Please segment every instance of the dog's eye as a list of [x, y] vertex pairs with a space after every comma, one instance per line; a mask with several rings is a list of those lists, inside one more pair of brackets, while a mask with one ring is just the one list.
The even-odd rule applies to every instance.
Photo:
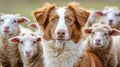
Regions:
[[57, 18], [53, 18], [51, 19], [52, 23], [55, 23], [57, 20]]
[[70, 18], [65, 19], [68, 21], [66, 22], [70, 22], [69, 23], [73, 20]]

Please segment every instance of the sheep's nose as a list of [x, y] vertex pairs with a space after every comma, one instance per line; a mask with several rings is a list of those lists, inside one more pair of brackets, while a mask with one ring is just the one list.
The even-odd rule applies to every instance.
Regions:
[[96, 43], [100, 43], [101, 40], [100, 39], [96, 39]]
[[57, 31], [57, 35], [60, 36], [65, 36], [65, 30], [64, 29], [60, 29]]
[[4, 29], [9, 29], [9, 26], [5, 26]]
[[109, 22], [113, 22], [112, 18], [111, 20], [110, 18]]
[[26, 51], [26, 54], [29, 55], [31, 54], [31, 51]]
[[109, 21], [110, 26], [111, 25], [113, 24], [113, 20], [111, 18]]

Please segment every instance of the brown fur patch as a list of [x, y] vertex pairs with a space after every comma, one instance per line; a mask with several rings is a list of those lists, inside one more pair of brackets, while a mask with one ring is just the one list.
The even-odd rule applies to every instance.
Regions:
[[78, 63], [73, 66], [75, 67], [103, 67], [103, 65], [100, 60], [93, 52], [87, 51], [86, 51], [82, 59], [82, 61], [78, 61]]
[[[65, 18], [67, 27], [68, 27], [69, 31], [68, 33], [70, 34], [69, 37], [69, 39], [74, 41], [76, 43], [81, 39], [82, 35], [81, 29], [84, 25], [86, 22], [88, 18], [89, 14], [89, 11], [88, 13], [85, 9], [79, 8], [79, 6], [75, 4], [77, 3], [70, 3], [66, 8]], [[45, 8], [39, 9], [34, 11], [33, 14], [36, 20], [39, 24], [40, 25], [41, 25], [42, 30], [45, 34], [42, 36], [47, 40], [49, 40], [54, 39], [54, 35], [53, 35], [58, 22], [59, 17], [55, 11], [55, 10], [59, 9], [54, 5], [50, 5], [50, 4], [44, 7]], [[67, 23], [67, 19], [69, 21], [69, 17], [70, 18], [72, 19], [70, 23], [68, 22]]]

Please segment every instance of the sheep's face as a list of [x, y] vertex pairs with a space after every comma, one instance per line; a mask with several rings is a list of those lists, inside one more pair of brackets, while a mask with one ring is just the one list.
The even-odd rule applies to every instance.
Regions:
[[[24, 22], [29, 22], [29, 19], [26, 18], [24, 17], [18, 17], [16, 15], [12, 15], [12, 14], [6, 14], [0, 17], [0, 24], [1, 24], [1, 34], [5, 35], [5, 36], [14, 35], [15, 34], [16, 35], [19, 30], [19, 26], [18, 26], [19, 23], [21, 23], [21, 22], [24, 23]], [[15, 33], [16, 33], [16, 34]]]
[[109, 43], [110, 44], [112, 34], [113, 35], [119, 35], [120, 33], [118, 30], [114, 29], [110, 29], [110, 27], [106, 25], [100, 24], [95, 24], [97, 25], [93, 25], [91, 28], [85, 29], [85, 33], [90, 34], [89, 36], [90, 38], [90, 45], [94, 47], [108, 47]]
[[37, 52], [39, 44], [39, 42], [41, 38], [37, 36], [36, 36], [33, 34], [32, 34], [26, 33], [28, 34], [23, 34], [20, 36], [14, 37], [10, 39], [10, 41], [19, 43], [18, 47], [19, 45], [19, 49], [20, 51], [22, 56], [26, 58], [30, 58], [34, 56]]
[[91, 41], [93, 46], [99, 47], [106, 46], [107, 46], [109, 37], [109, 31], [106, 29], [103, 30], [98, 28], [99, 29], [95, 28], [97, 29], [92, 29], [91, 36], [91, 40], [93, 41]]
[[113, 10], [109, 10], [111, 11], [107, 10], [103, 12], [103, 23], [104, 23], [111, 26], [112, 27], [116, 26], [120, 20], [119, 21], [120, 13], [120, 12]]
[[106, 24], [112, 27], [116, 27], [120, 21], [120, 17], [119, 19], [120, 15], [120, 12], [118, 8], [116, 7], [105, 7], [105, 9], [104, 10], [100, 12], [101, 11], [96, 12], [96, 14], [103, 17], [102, 19], [102, 23]]
[[101, 17], [97, 14], [95, 13], [99, 11], [95, 10], [90, 10], [90, 15], [88, 19], [88, 22], [91, 23], [95, 23], [96, 21], [97, 20]]

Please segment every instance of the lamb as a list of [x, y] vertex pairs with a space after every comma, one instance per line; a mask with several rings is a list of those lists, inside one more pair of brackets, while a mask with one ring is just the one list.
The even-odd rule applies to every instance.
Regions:
[[104, 65], [104, 67], [117, 67], [118, 63], [117, 55], [116, 46], [114, 43], [118, 43], [118, 42], [114, 40], [117, 40], [111, 37], [115, 36], [120, 35], [120, 32], [116, 29], [111, 29], [108, 25], [100, 24], [95, 24], [93, 25], [92, 26], [92, 27], [87, 28], [84, 30], [86, 34], [90, 34], [89, 35], [86, 41], [84, 42], [88, 51], [92, 51], [93, 52], [100, 58]]
[[23, 67], [43, 67], [42, 56], [43, 52], [42, 54], [42, 45], [40, 44], [41, 38], [41, 37], [33, 33], [23, 33], [18, 36], [13, 37], [8, 40], [13, 43], [18, 43], [18, 47], [22, 58], [23, 63]]
[[113, 6], [109, 7], [105, 7], [103, 11], [99, 12], [98, 15], [100, 15], [102, 17], [100, 21], [100, 23], [106, 24], [112, 27], [112, 28], [116, 28], [116, 29], [120, 30], [120, 26], [119, 28], [120, 24], [120, 10], [116, 7], [111, 7]]
[[99, 10], [91, 9], [89, 10], [90, 14], [90, 15], [88, 19], [86, 24], [85, 25], [86, 27], [90, 27], [95, 23], [97, 23], [100, 19], [102, 17], [97, 14], [102, 11]]
[[19, 25], [19, 24], [24, 23], [26, 23], [30, 21], [29, 19], [23, 16], [19, 16], [14, 14], [2, 14], [4, 15], [0, 16], [0, 30], [1, 28], [0, 33], [0, 63], [1, 63], [3, 67], [22, 67], [22, 64], [19, 51], [18, 52], [18, 48], [16, 44], [12, 44], [8, 42], [8, 39], [14, 36], [15, 36], [19, 35], [20, 31], [21, 31]]
[[27, 26], [36, 30], [35, 31], [36, 34], [41, 36], [42, 34], [41, 29], [40, 31], [41, 28], [38, 23], [31, 23]]

